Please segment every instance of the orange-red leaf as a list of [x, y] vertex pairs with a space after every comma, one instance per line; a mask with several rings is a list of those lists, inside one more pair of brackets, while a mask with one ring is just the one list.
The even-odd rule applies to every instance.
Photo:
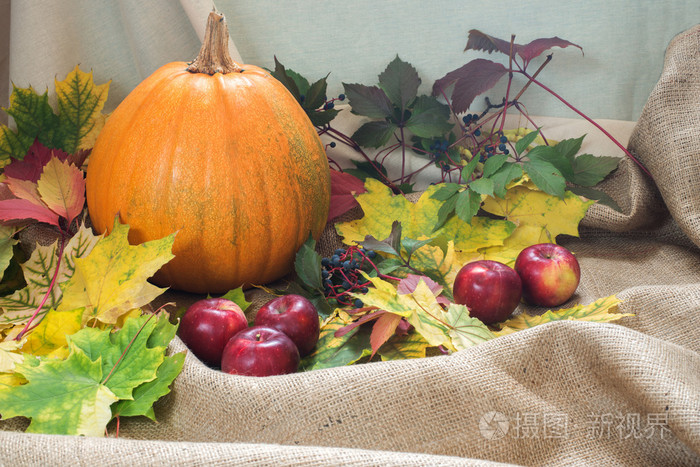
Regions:
[[372, 357], [379, 349], [379, 348], [393, 336], [399, 323], [401, 320], [401, 316], [391, 313], [383, 313], [376, 321], [373, 326], [371, 335], [370, 336], [370, 343], [372, 350]]

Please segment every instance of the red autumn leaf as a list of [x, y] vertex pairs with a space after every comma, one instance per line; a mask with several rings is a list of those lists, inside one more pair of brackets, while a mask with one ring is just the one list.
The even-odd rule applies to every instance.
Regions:
[[443, 77], [437, 80], [433, 86], [433, 95], [442, 95], [450, 85], [454, 84], [454, 88], [452, 92], [452, 103], [454, 111], [458, 114], [467, 111], [475, 97], [491, 89], [508, 71], [506, 67], [501, 64], [485, 59], [476, 59], [471, 61], [459, 68], [448, 73]]
[[330, 208], [328, 216], [328, 222], [349, 211], [358, 204], [354, 196], [355, 194], [364, 193], [366, 190], [362, 181], [356, 177], [350, 174], [331, 169], [330, 171], [331, 181], [331, 191]]
[[519, 46], [517, 53], [522, 57], [526, 65], [534, 58], [540, 55], [547, 50], [553, 47], [560, 47], [562, 48], [572, 46], [579, 48], [583, 52], [582, 47], [568, 41], [561, 39], [558, 37], [553, 37], [551, 38], [542, 38], [534, 40], [523, 46]]
[[[485, 51], [489, 53], [496, 51], [509, 55], [511, 47], [510, 42], [488, 35], [478, 30], [473, 29], [469, 31], [468, 41], [464, 50], [470, 50]], [[513, 44], [514, 52], [516, 52], [518, 47], [521, 47], [517, 44]]]
[[[563, 47], [573, 46], [583, 50], [579, 45], [570, 42], [557, 37], [550, 38], [542, 38], [536, 39], [525, 45], [513, 43], [512, 48], [512, 53], [520, 56], [524, 61], [525, 67], [533, 59], [553, 47]], [[467, 44], [464, 50], [475, 50], [489, 52], [498, 51], [506, 55], [510, 55], [511, 51], [511, 43], [507, 41], [491, 36], [477, 30], [470, 30]]]
[[13, 221], [32, 219], [53, 225], [58, 226], [59, 216], [48, 208], [37, 205], [28, 200], [15, 198], [17, 199], [9, 199], [0, 201], [0, 221], [8, 221], [14, 223]]

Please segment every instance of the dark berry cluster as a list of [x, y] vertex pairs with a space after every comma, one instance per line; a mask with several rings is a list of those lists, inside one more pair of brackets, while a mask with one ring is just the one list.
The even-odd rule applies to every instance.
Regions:
[[367, 272], [376, 268], [372, 260], [376, 256], [376, 252], [357, 246], [351, 246], [346, 249], [338, 248], [330, 258], [322, 258], [322, 278], [324, 289], [324, 293], [331, 305], [350, 306], [357, 308], [363, 307], [362, 300], [351, 297], [349, 293], [366, 293], [370, 284], [361, 274], [361, 270]]

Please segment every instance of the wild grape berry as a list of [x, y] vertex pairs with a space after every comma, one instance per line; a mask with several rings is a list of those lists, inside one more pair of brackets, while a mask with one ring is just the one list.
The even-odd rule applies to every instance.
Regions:
[[335, 148], [336, 147], [336, 143], [334, 142], [330, 142], [329, 145], [331, 148]]
[[324, 279], [328, 278], [330, 274], [328, 270], [324, 269], [321, 272], [323, 280]]
[[341, 248], [339, 248], [334, 251], [334, 255], [342, 256], [343, 255], [346, 253], [346, 250]]
[[351, 288], [351, 284], [346, 280], [343, 280], [341, 287], [345, 289], [349, 289]]
[[333, 109], [334, 105], [334, 103], [332, 102], [328, 102], [326, 103], [325, 103], [323, 108], [324, 110], [328, 110]]
[[364, 304], [362, 300], [358, 299], [356, 299], [353, 304], [355, 308], [359, 308], [363, 307]]
[[477, 129], [473, 132], [474, 136], [478, 136], [477, 137], [481, 135], [481, 133], [480, 129]]
[[338, 99], [338, 100], [343, 101], [344, 101], [346, 97], [345, 94], [341, 94], [343, 93], [339, 94]]
[[331, 257], [331, 264], [334, 266], [339, 266], [340, 262], [340, 260], [339, 255], [335, 254]]
[[505, 136], [501, 136], [499, 141], [501, 142], [499, 143], [506, 143], [508, 140], [509, 139]]
[[507, 149], [506, 148], [503, 152], [503, 154], [507, 155], [509, 154], [509, 150]]
[[498, 147], [500, 151], [504, 151], [506, 149], [506, 145], [504, 143], [500, 143]]
[[376, 252], [372, 250], [370, 250], [366, 253], [368, 258], [372, 259], [376, 257]]
[[328, 258], [322, 258], [321, 263], [322, 266], [326, 267], [330, 266], [331, 262], [332, 261]]

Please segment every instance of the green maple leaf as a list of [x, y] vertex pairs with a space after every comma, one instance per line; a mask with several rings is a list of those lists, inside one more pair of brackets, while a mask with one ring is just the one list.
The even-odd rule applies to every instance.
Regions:
[[164, 318], [154, 320], [152, 315], [134, 318], [126, 320], [122, 329], [115, 332], [93, 328], [84, 328], [68, 338], [70, 343], [80, 349], [93, 361], [99, 361], [106, 379], [105, 385], [120, 399], [131, 399], [133, 389], [141, 384], [154, 380], [158, 368], [164, 360], [164, 347], [148, 347], [148, 341], [150, 336], [155, 329], [158, 321], [168, 321]]
[[0, 387], [0, 412], [4, 419], [21, 416], [32, 419], [27, 431], [34, 433], [101, 436], [112, 415], [110, 407], [118, 398], [108, 387], [102, 384], [103, 370], [100, 359], [93, 361], [80, 349], [71, 344], [71, 351], [67, 360], [43, 360], [37, 365], [29, 359], [16, 366], [16, 373], [21, 374], [29, 383], [20, 386]]
[[155, 421], [155, 414], [153, 408], [153, 404], [159, 399], [170, 392], [169, 386], [179, 374], [183, 368], [185, 357], [185, 351], [165, 358], [163, 362], [158, 368], [155, 380], [144, 383], [134, 389], [130, 400], [121, 400], [112, 406], [113, 417], [122, 416], [136, 416], [143, 415]]
[[362, 358], [371, 354], [370, 339], [370, 334], [368, 330], [361, 327], [357, 327], [342, 335], [336, 336], [335, 333], [352, 322], [350, 316], [340, 310], [336, 310], [322, 325], [318, 342], [313, 352], [302, 359], [300, 367], [303, 371], [349, 365], [354, 363]]
[[20, 416], [31, 418], [29, 432], [99, 436], [103, 434], [107, 424], [113, 416], [142, 415], [154, 419], [153, 402], [169, 392], [169, 386], [181, 370], [184, 363], [184, 353], [164, 357], [166, 347], [175, 334], [177, 327], [168, 322], [167, 315], [147, 315], [126, 319], [121, 330], [113, 332], [109, 329], [83, 328], [67, 338], [70, 352], [66, 360], [25, 358], [23, 363], [15, 364], [15, 373], [24, 377], [29, 382], [18, 386], [0, 386], [0, 413], [5, 418]]

